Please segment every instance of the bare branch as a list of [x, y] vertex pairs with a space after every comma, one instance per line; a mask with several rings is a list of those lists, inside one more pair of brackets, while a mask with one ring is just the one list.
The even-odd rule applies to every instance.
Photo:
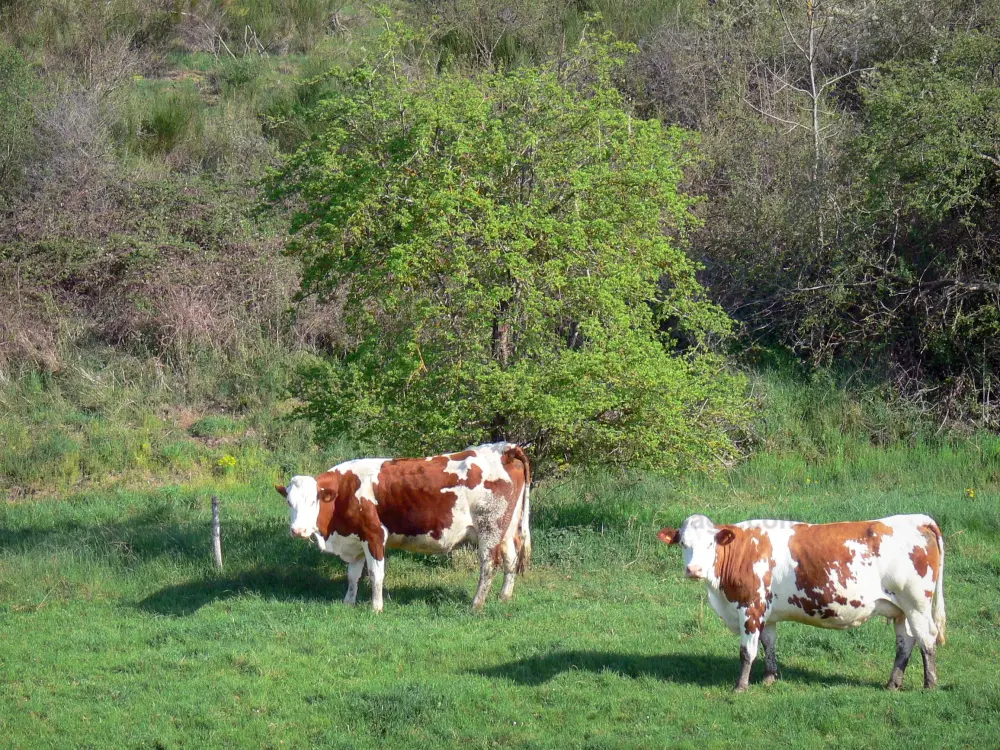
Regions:
[[823, 82], [819, 89], [818, 93], [821, 94], [826, 88], [842, 79], [855, 74], [856, 73], [862, 73], [874, 70], [874, 67], [866, 67], [864, 68], [853, 68], [842, 74], [833, 77]]
[[1000, 158], [983, 153], [977, 153], [976, 155], [980, 158], [987, 160], [995, 166], [1000, 168]]
[[789, 120], [783, 118], [766, 111], [758, 107], [745, 97], [743, 97], [743, 101], [750, 107], [757, 112], [762, 115], [782, 123], [791, 127], [791, 131], [797, 128], [808, 129], [807, 127], [799, 123]]
[[802, 54], [808, 58], [809, 56], [805, 49], [798, 42], [791, 30], [790, 25], [781, 7], [780, 3], [776, 2], [776, 7], [784, 25], [789, 38]]

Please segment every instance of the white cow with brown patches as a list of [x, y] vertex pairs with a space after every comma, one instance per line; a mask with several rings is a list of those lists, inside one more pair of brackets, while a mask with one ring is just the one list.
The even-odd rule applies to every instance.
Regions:
[[741, 673], [734, 689], [740, 692], [747, 687], [752, 663], [762, 643], [766, 656], [765, 685], [777, 679], [776, 623], [789, 620], [827, 628], [843, 629], [859, 626], [876, 614], [894, 621], [897, 643], [896, 660], [886, 687], [899, 689], [913, 646], [918, 643], [924, 661], [924, 687], [936, 686], [935, 646], [945, 641], [945, 610], [943, 590], [944, 545], [936, 522], [927, 515], [898, 515], [874, 521], [818, 524], [771, 520], [755, 520], [717, 527], [703, 514], [687, 517], [680, 529], [664, 528], [657, 535], [664, 543], [683, 547], [686, 576], [706, 582], [711, 606], [741, 640]]
[[461, 452], [421, 458], [367, 458], [343, 462], [317, 477], [297, 476], [275, 489], [286, 498], [290, 511], [290, 534], [316, 541], [321, 551], [339, 556], [348, 564], [346, 604], [355, 604], [359, 580], [367, 564], [372, 588], [372, 609], [381, 611], [386, 548], [396, 548], [431, 554], [446, 554], [465, 541], [477, 544], [480, 560], [480, 581], [472, 606], [482, 608], [496, 569], [502, 564], [504, 572], [501, 600], [511, 599], [516, 573], [527, 568], [531, 548], [529, 518], [530, 466], [524, 451], [515, 444], [503, 442], [471, 447]]

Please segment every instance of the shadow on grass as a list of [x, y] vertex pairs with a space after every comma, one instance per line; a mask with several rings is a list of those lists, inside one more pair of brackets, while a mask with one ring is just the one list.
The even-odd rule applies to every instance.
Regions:
[[168, 586], [148, 596], [136, 605], [140, 610], [161, 615], [183, 616], [192, 614], [205, 605], [249, 594], [282, 601], [321, 601], [340, 602], [345, 592], [344, 580], [332, 580], [318, 571], [298, 568], [248, 571], [234, 576], [198, 579], [175, 585]]
[[[250, 594], [278, 601], [318, 602], [341, 606], [346, 590], [346, 576], [332, 578], [319, 571], [298, 568], [294, 569], [271, 569], [251, 571], [228, 577], [200, 579], [166, 587], [148, 596], [136, 605], [140, 610], [158, 615], [189, 616], [208, 604]], [[394, 588], [386, 587], [385, 596], [388, 606], [397, 605], [405, 606], [416, 603], [426, 603], [431, 606], [446, 604], [468, 604], [470, 600], [462, 589], [446, 586], [402, 586]], [[363, 581], [359, 591], [357, 606], [367, 608], [371, 606], [370, 587]]]
[[[471, 599], [462, 587], [437, 585], [429, 586], [406, 586], [392, 587], [387, 584], [384, 591], [385, 598], [389, 605], [394, 604], [405, 606], [413, 604], [426, 604], [432, 607], [444, 605], [458, 605], [471, 606]], [[358, 604], [370, 604], [370, 600], [364, 597], [369, 593], [362, 589], [359, 593]]]
[[[730, 686], [734, 684], [739, 672], [739, 659], [689, 654], [638, 655], [595, 651], [574, 650], [527, 658], [470, 672], [490, 678], [504, 678], [521, 685], [535, 686], [548, 682], [564, 672], [574, 671], [607, 672], [631, 678], [650, 677], [664, 681], [705, 686]], [[882, 683], [794, 668], [781, 667], [780, 676], [783, 681], [821, 685], [847, 685], [871, 687], [881, 687]], [[750, 685], [761, 682], [763, 664], [755, 664]]]

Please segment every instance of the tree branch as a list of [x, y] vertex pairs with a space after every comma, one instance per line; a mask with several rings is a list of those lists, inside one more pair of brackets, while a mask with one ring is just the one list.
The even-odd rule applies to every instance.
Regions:
[[789, 133], [796, 128], [808, 129], [802, 124], [782, 118], [766, 111], [756, 106], [748, 99], [744, 95], [743, 100], [747, 105], [760, 114], [790, 126]]

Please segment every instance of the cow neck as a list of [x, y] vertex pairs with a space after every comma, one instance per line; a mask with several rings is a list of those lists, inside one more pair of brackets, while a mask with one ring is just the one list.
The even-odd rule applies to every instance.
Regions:
[[[745, 628], [747, 633], [759, 631], [762, 626], [768, 604], [771, 600], [772, 573], [775, 566], [770, 539], [767, 534], [758, 529], [744, 529], [734, 526], [724, 526], [736, 535], [729, 544], [716, 546], [715, 587], [721, 590], [727, 600], [745, 609]], [[760, 561], [768, 562], [762, 578], [754, 566]]]
[[361, 480], [355, 473], [349, 470], [343, 473], [338, 470], [324, 473], [317, 478], [319, 506], [319, 514], [317, 520], [317, 527], [321, 535], [327, 540], [334, 531], [334, 523], [338, 504], [342, 499], [352, 498], [361, 485]]
[[717, 546], [714, 570], [716, 588], [720, 588], [728, 601], [745, 605], [752, 595], [753, 561], [750, 557], [748, 539], [743, 530], [733, 526], [724, 526], [720, 529], [728, 529], [736, 535], [729, 544]]

